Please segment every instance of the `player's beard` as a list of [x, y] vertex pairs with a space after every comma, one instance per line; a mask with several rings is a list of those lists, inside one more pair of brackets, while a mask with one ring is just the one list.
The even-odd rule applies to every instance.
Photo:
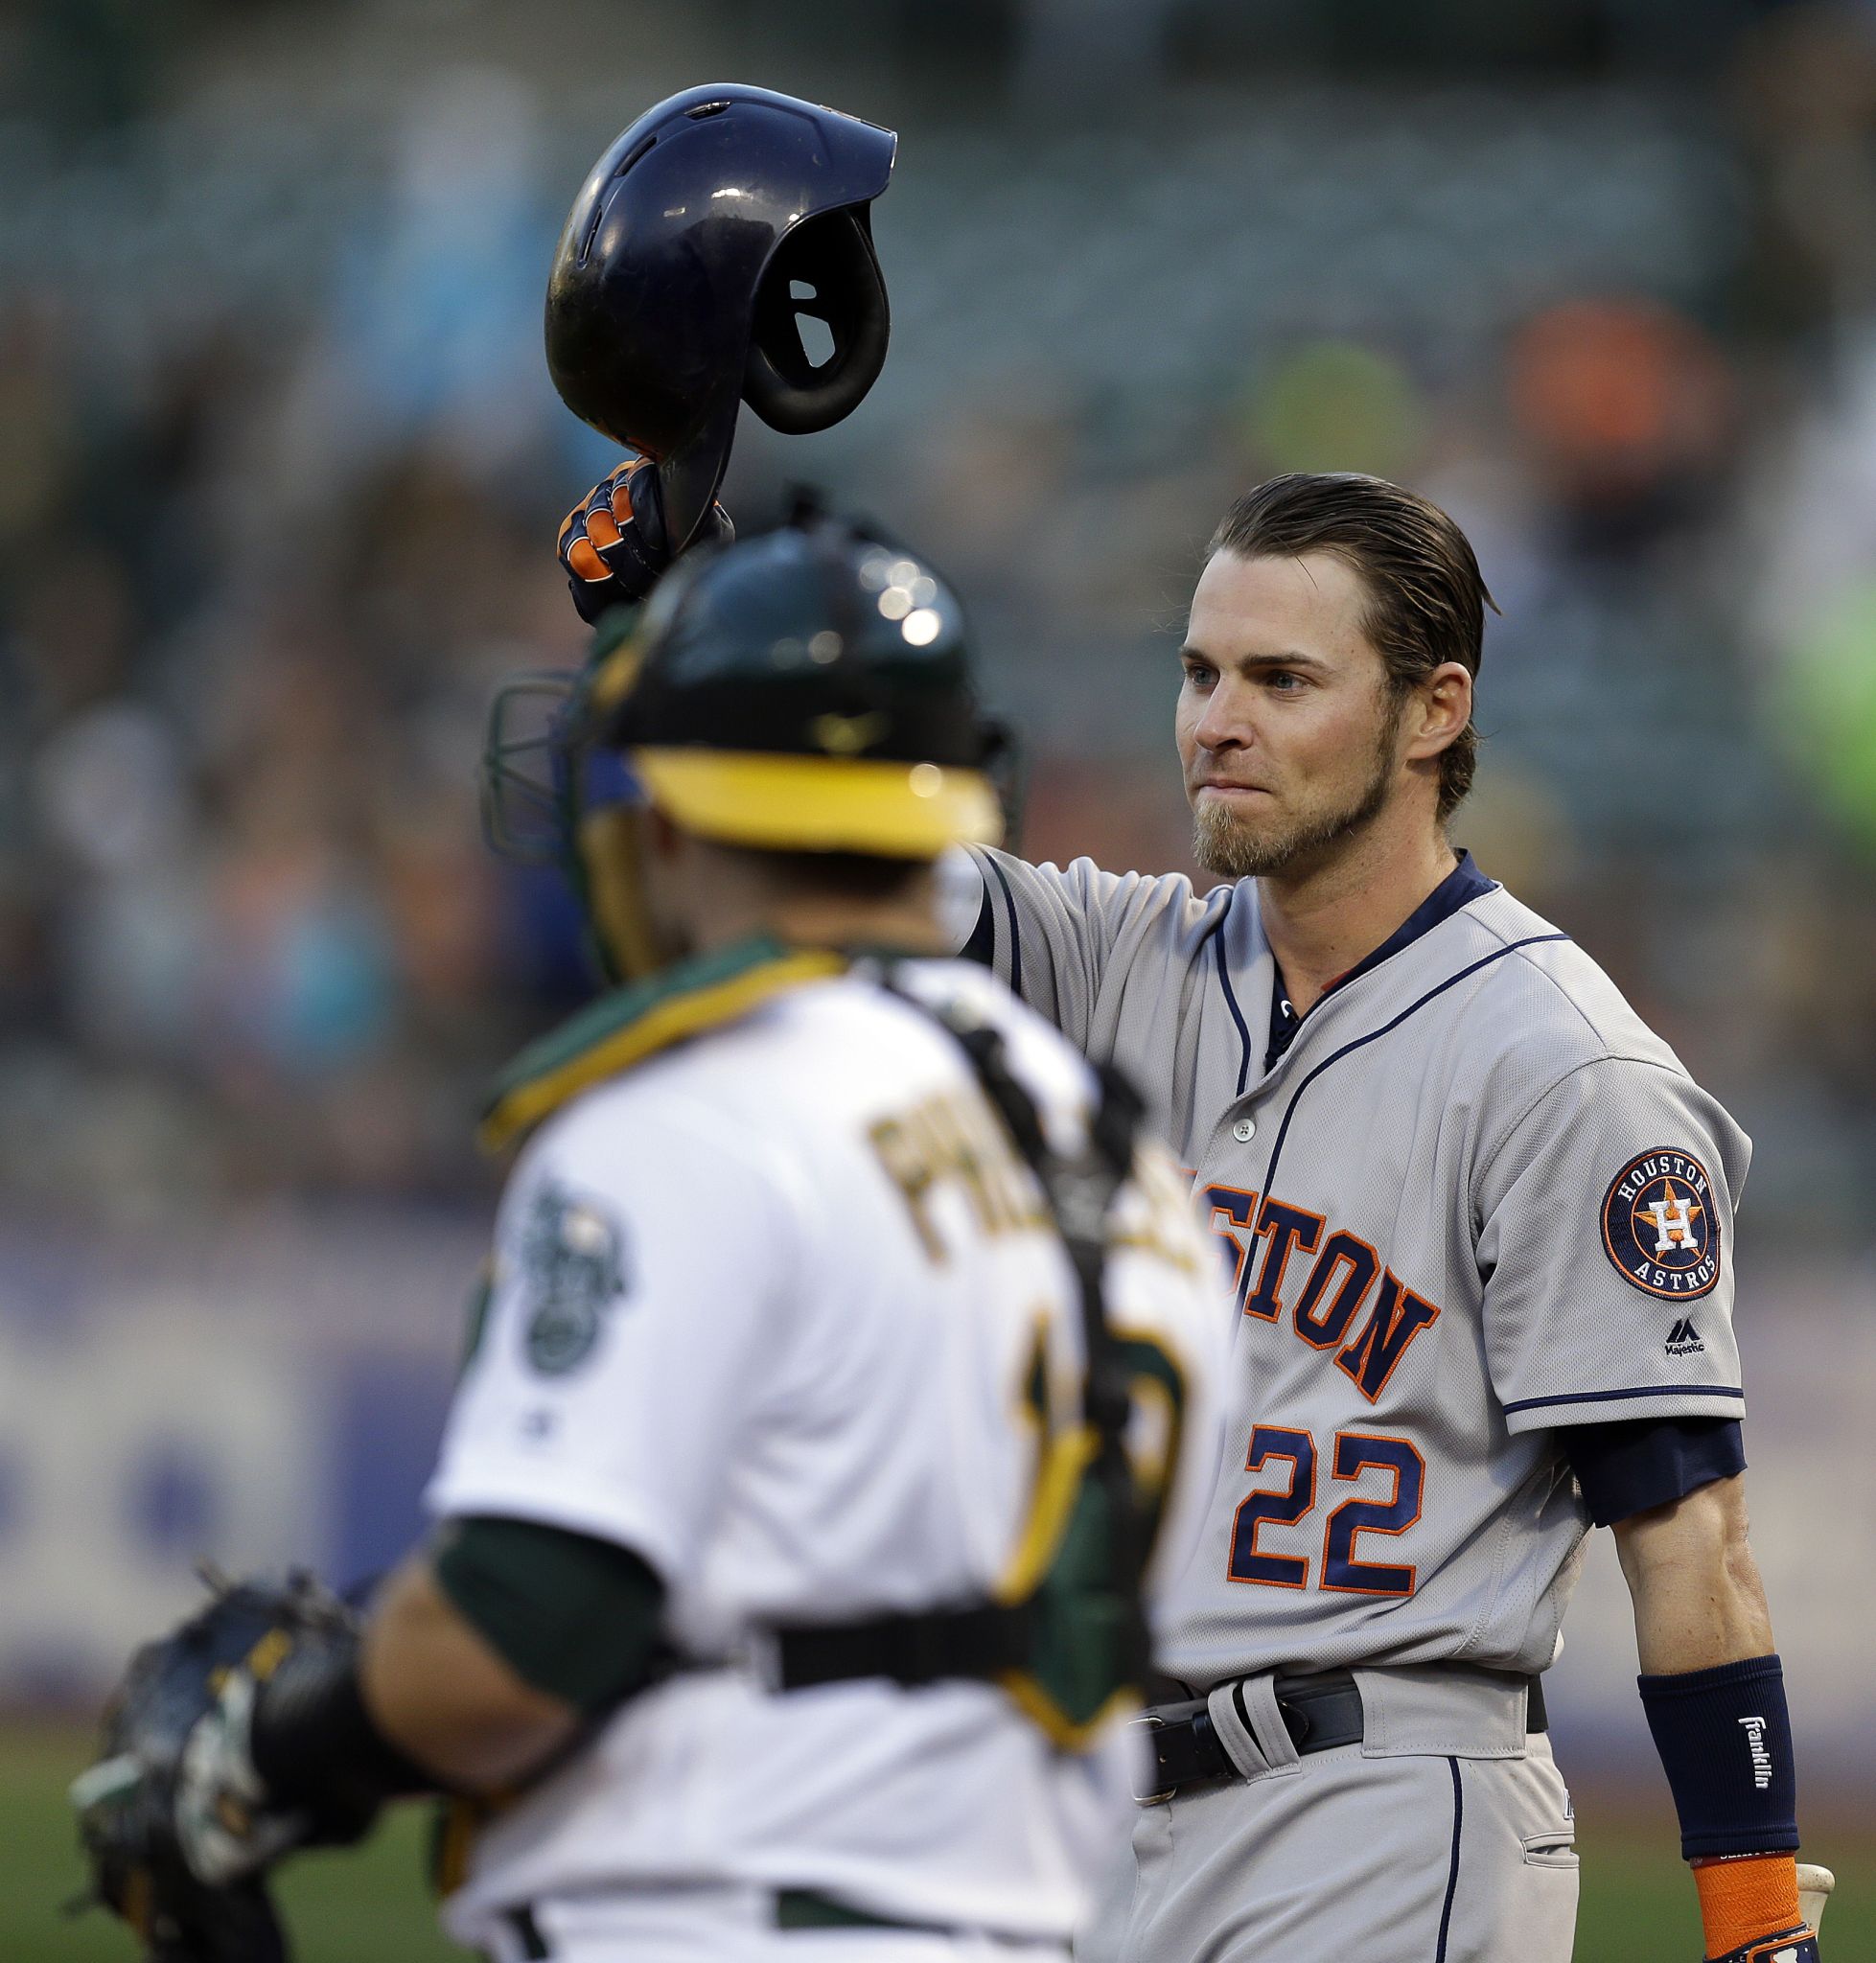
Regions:
[[1278, 875], [1294, 868], [1303, 861], [1324, 855], [1372, 823], [1389, 800], [1396, 766], [1394, 750], [1405, 701], [1390, 692], [1367, 780], [1345, 804], [1300, 818], [1286, 825], [1255, 829], [1235, 818], [1224, 799], [1200, 803], [1193, 811], [1193, 853], [1197, 864], [1207, 871], [1230, 879]]

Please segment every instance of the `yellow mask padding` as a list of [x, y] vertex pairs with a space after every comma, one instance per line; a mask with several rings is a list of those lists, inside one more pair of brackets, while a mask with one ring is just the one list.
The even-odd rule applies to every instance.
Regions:
[[679, 826], [718, 842], [767, 849], [845, 851], [912, 859], [936, 858], [948, 844], [996, 844], [1003, 836], [1002, 815], [989, 780], [979, 772], [922, 763], [678, 748], [648, 748], [632, 751], [630, 759], [657, 805]]
[[644, 812], [630, 806], [614, 805], [586, 813], [579, 820], [577, 843], [588, 909], [607, 969], [614, 982], [636, 982], [656, 973], [670, 957], [658, 946], [644, 896], [642, 866]]

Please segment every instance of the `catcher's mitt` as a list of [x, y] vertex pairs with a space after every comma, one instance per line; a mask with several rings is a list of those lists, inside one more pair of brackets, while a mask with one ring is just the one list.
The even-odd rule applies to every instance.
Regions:
[[297, 1845], [356, 1837], [369, 1818], [336, 1823], [272, 1806], [248, 1754], [248, 1731], [256, 1690], [291, 1655], [356, 1645], [359, 1627], [354, 1611], [309, 1575], [295, 1574], [283, 1586], [251, 1580], [235, 1585], [208, 1576], [214, 1599], [176, 1631], [139, 1650], [105, 1711], [101, 1758], [70, 1789], [98, 1900], [121, 1916], [142, 1940], [147, 1963], [284, 1963], [288, 1949], [264, 1882], [266, 1869]]

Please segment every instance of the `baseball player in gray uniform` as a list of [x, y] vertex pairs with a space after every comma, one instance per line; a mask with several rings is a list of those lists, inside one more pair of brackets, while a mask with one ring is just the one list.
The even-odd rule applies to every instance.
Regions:
[[[1146, 1715], [1136, 1858], [1082, 1949], [1122, 1962], [1558, 1963], [1571, 1952], [1578, 1884], [1570, 1801], [1551, 1755], [1541, 1689], [1590, 1524], [1612, 1526], [1634, 1602], [1642, 1700], [1677, 1804], [1711, 1959], [1810, 1963], [1818, 1948], [1797, 1902], [1795, 1769], [1779, 1660], [1745, 1528], [1740, 1365], [1731, 1327], [1733, 1217], [1749, 1142], [1582, 950], [1450, 846], [1447, 826], [1473, 774], [1472, 704], [1488, 594], [1464, 534], [1426, 499], [1369, 476], [1280, 476], [1239, 498], [1215, 535], [1191, 608], [1175, 726], [1199, 861], [1224, 884], [1038, 865], [978, 848], [983, 895], [969, 947], [1086, 1051], [1129, 1072], [1192, 1175], [1237, 1299], [1224, 1456], [1206, 1528], [1162, 1644], [1166, 1699]], [[589, 608], [618, 554], [571, 558], [561, 556]]]
[[1584, 951], [1450, 846], [1446, 826], [1473, 774], [1472, 698], [1488, 596], [1468, 541], [1445, 514], [1413, 494], [1362, 475], [1286, 475], [1245, 495], [1219, 525], [1191, 606], [1175, 727], [1200, 863], [1227, 883], [1036, 866], [986, 851], [975, 949], [1090, 1053], [1114, 1057], [1146, 1088], [1216, 1232], [1239, 1307], [1221, 1480], [1163, 1661], [1174, 1683], [1145, 1722], [1152, 1754], [1130, 1880], [1085, 1948], [1120, 1958], [1545, 1963], [1570, 1955], [1578, 1883], [1570, 1802], [1550, 1752], [1541, 1690], [1590, 1523], [1611, 1525], [1634, 1601], [1643, 1702], [1676, 1798], [1712, 1957], [1812, 1957], [1817, 1940], [1797, 1909], [1794, 1766], [1779, 1663], [1745, 1527], [1741, 1371], [1731, 1325], [1733, 1217], [1750, 1144]]

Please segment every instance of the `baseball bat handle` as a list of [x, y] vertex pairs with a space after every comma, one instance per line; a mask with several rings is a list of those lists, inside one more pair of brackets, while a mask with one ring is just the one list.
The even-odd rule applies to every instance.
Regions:
[[1815, 1863], [1799, 1862], [1796, 1869], [1800, 1908], [1804, 1920], [1815, 1929], [1818, 1928], [1828, 1899], [1835, 1886], [1835, 1876], [1830, 1869]]

